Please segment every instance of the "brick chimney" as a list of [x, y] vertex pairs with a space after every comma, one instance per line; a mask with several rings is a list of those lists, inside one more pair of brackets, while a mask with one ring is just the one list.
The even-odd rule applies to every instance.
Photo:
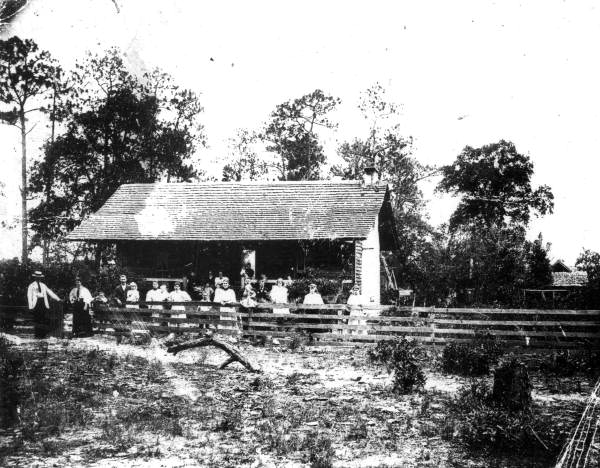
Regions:
[[379, 181], [379, 175], [377, 169], [373, 166], [368, 166], [363, 169], [363, 185], [370, 187], [376, 186]]

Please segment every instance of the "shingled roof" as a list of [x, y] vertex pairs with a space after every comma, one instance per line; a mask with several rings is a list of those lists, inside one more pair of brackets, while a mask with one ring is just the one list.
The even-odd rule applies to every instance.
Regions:
[[571, 272], [552, 272], [552, 287], [578, 287], [586, 285], [588, 282], [588, 277], [587, 272], [583, 271], [575, 271]]
[[376, 217], [380, 212], [389, 213], [388, 193], [386, 185], [370, 187], [354, 181], [333, 182], [318, 181], [314, 182], [223, 183], [163, 183], [122, 185], [97, 212], [84, 221], [69, 236], [69, 240], [257, 240], [365, 238], [374, 226]]

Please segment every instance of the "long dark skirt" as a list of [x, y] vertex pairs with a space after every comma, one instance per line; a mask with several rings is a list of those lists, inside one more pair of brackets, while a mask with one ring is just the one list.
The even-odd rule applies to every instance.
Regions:
[[73, 336], [92, 336], [92, 327], [91, 318], [89, 312], [85, 307], [85, 303], [82, 301], [78, 301], [73, 304]]
[[44, 338], [48, 336], [50, 329], [50, 309], [46, 308], [45, 303], [43, 298], [38, 298], [35, 306], [33, 310], [34, 328], [34, 334], [35, 338]]

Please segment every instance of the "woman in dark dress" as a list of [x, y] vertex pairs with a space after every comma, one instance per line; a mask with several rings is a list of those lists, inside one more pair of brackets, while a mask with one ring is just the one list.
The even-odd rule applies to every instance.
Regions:
[[90, 305], [93, 299], [91, 294], [88, 289], [83, 286], [79, 277], [75, 279], [75, 288], [72, 289], [69, 295], [69, 300], [72, 305], [73, 311], [73, 335], [77, 337], [87, 337], [92, 335], [92, 327], [91, 318], [89, 312]]

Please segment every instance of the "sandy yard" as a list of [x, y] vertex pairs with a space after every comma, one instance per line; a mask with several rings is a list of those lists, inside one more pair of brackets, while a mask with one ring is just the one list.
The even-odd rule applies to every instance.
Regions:
[[[384, 368], [368, 364], [365, 345], [353, 347], [306, 347], [292, 351], [286, 345], [264, 347], [242, 342], [239, 347], [263, 372], [252, 374], [236, 363], [220, 371], [216, 368], [228, 356], [215, 348], [187, 350], [174, 357], [154, 340], [150, 345], [116, 344], [113, 338], [99, 337], [74, 340], [44, 340], [48, 344], [11, 337], [15, 348], [29, 355], [28, 382], [32, 398], [38, 401], [21, 407], [18, 428], [0, 432], [1, 466], [99, 466], [131, 467], [238, 466], [251, 467], [296, 466], [374, 467], [552, 466], [549, 458], [520, 459], [468, 450], [456, 438], [445, 408], [466, 379], [439, 373], [432, 358], [427, 365], [425, 391], [399, 397], [390, 391], [390, 377]], [[549, 379], [533, 373], [534, 403], [554, 414], [567, 426], [575, 424], [594, 381], [588, 378]]]

